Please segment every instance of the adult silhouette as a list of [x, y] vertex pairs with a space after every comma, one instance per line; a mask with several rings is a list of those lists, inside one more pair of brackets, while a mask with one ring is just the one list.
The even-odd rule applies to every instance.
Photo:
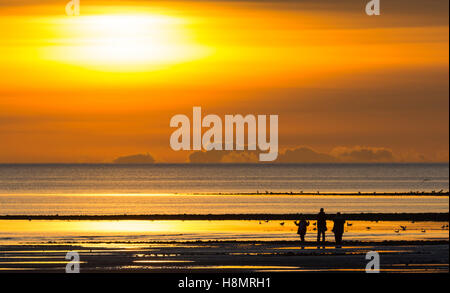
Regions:
[[320, 242], [321, 237], [322, 238], [322, 242], [325, 242], [325, 232], [327, 231], [326, 216], [326, 215], [323, 208], [321, 208], [319, 213], [317, 217], [317, 242]]
[[303, 242], [305, 241], [305, 237], [307, 230], [307, 228], [309, 225], [310, 224], [309, 221], [306, 221], [303, 216], [302, 216], [299, 221], [295, 221], [294, 223], [297, 227], [298, 226], [297, 234], [299, 234], [302, 243]]
[[334, 224], [333, 229], [332, 231], [334, 232], [336, 244], [341, 244], [344, 231], [344, 227], [345, 221], [339, 211], [336, 215], [335, 219], [333, 220]]

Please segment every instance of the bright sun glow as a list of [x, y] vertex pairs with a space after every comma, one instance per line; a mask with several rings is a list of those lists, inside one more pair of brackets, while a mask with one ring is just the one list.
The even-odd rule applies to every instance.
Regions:
[[192, 41], [192, 33], [182, 27], [187, 20], [161, 15], [101, 15], [97, 16], [84, 16], [60, 19], [58, 23], [60, 29], [56, 40], [52, 40], [53, 45], [44, 48], [44, 58], [66, 63], [109, 70], [138, 69], [146, 70], [150, 69], [200, 58], [207, 54], [207, 50]]

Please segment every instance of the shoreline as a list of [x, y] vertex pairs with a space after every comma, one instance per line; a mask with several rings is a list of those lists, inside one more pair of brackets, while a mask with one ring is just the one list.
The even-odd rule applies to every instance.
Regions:
[[[80, 241], [54, 241], [38, 243], [25, 244], [21, 243], [7, 244], [0, 244], [0, 251], [7, 247], [26, 246], [36, 248], [40, 246], [49, 247], [61, 246], [80, 247], [87, 250], [90, 249], [84, 246], [88, 245], [94, 245], [101, 244], [108, 245], [112, 244], [137, 245], [154, 245], [191, 244], [205, 245], [208, 244], [235, 244], [258, 245], [299, 245], [300, 241], [298, 240], [178, 240], [168, 241], [162, 240], [160, 241]], [[418, 246], [429, 245], [450, 245], [450, 240], [436, 239], [438, 240], [387, 240], [375, 241], [343, 240], [341, 245], [346, 246], [389, 246], [420, 245]], [[314, 241], [306, 241], [299, 246], [300, 247], [335, 246], [339, 246], [333, 241], [318, 242]]]
[[[55, 215], [0, 215], [0, 220], [66, 220], [89, 221], [104, 221], [135, 220], [204, 220], [208, 221], [215, 220], [262, 220], [298, 220], [301, 216], [308, 220], [315, 220], [318, 214], [157, 214], [135, 215]], [[449, 221], [449, 213], [356, 213], [341, 213], [346, 220], [360, 221], [429, 221], [442, 222]], [[328, 219], [332, 220], [335, 214], [327, 214]]]
[[420, 196], [446, 197], [450, 197], [450, 191], [420, 191], [390, 192], [319, 192], [321, 191], [313, 192], [294, 192], [290, 191], [276, 192], [268, 191], [260, 192], [187, 192], [184, 193], [176, 192], [143, 193], [102, 193], [98, 194], [84, 193], [20, 193], [15, 194], [13, 193], [0, 194], [0, 196], [93, 196], [91, 195], [100, 196], [159, 196], [163, 195], [170, 196], [170, 195], [177, 196], [221, 196], [219, 195], [228, 196], [271, 196], [275, 195], [284, 196], [362, 196], [376, 196], [413, 196], [422, 197]]
[[[450, 196], [450, 191], [445, 191], [419, 191], [397, 192], [319, 192], [321, 191], [313, 192], [273, 192], [269, 191], [259, 192], [228, 192], [194, 193], [181, 193], [183, 195], [237, 195], [259, 195], [257, 196], [266, 195], [292, 195], [296, 196], [300, 195], [313, 196]], [[180, 194], [180, 193], [172, 193], [175, 195]]]

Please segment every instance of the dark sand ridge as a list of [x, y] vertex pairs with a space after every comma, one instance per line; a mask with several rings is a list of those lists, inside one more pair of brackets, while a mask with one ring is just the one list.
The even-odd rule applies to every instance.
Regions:
[[[1, 215], [0, 220], [97, 220], [150, 220], [262, 220], [298, 220], [301, 216], [308, 220], [315, 220], [318, 214], [166, 214], [130, 215], [123, 215]], [[378, 221], [449, 221], [449, 213], [360, 213], [356, 214], [352, 213], [343, 213], [342, 216], [347, 220]], [[333, 219], [336, 214], [327, 214], [328, 219]]]

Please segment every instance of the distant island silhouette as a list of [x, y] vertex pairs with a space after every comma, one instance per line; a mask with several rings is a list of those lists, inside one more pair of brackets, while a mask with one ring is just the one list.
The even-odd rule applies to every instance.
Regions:
[[137, 154], [133, 155], [123, 156], [117, 158], [112, 162], [115, 164], [151, 164], [155, 163], [155, 159], [149, 154], [148, 153], [146, 154]]

